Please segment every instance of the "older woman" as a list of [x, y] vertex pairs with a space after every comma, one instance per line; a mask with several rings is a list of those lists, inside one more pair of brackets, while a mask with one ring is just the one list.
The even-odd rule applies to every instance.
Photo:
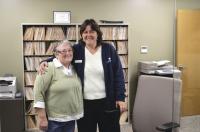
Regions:
[[46, 73], [42, 75], [37, 75], [34, 87], [34, 106], [38, 114], [39, 120], [39, 128], [48, 132], [74, 132], [75, 125], [75, 121], [83, 116], [83, 105], [82, 88], [80, 80], [77, 75], [71, 63], [73, 56], [73, 51], [72, 47], [69, 42], [65, 40], [58, 45], [55, 49], [55, 54], [56, 58], [54, 58], [52, 62], [48, 63], [48, 67]]

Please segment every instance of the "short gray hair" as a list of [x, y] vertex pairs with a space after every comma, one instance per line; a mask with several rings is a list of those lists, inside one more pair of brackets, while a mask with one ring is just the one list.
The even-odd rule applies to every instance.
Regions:
[[61, 45], [65, 44], [69, 45], [73, 50], [73, 44], [72, 46], [71, 42], [66, 39], [63, 40], [59, 42], [58, 43], [54, 48], [53, 51], [55, 54], [57, 52], [57, 48]]

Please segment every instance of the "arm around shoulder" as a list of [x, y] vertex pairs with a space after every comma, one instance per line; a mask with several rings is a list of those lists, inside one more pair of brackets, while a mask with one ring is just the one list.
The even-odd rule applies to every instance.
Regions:
[[45, 73], [45, 74], [40, 75], [40, 74], [37, 75], [35, 80], [34, 87], [34, 94], [35, 92], [34, 96], [35, 102], [39, 101], [40, 102], [44, 102], [45, 98], [44, 100], [45, 96], [45, 93], [48, 89], [51, 83], [52, 78], [53, 74], [53, 63], [48, 63], [48, 67]]

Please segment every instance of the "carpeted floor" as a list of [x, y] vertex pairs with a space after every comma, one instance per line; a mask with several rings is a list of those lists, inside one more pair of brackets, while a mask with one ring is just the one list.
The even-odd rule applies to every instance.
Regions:
[[[125, 125], [121, 125], [121, 132], [133, 132], [132, 127], [132, 125], [130, 124], [123, 124]], [[77, 132], [77, 130], [74, 131]]]
[[[121, 125], [121, 132], [133, 132], [132, 127], [132, 125], [130, 124], [123, 124], [125, 125]], [[35, 130], [31, 131], [26, 131], [29, 132], [44, 132], [39, 130], [38, 130]], [[75, 129], [75, 132], [77, 132], [77, 129]], [[98, 132], [98, 131], [97, 130], [97, 132]]]
[[130, 124], [125, 124], [127, 125], [122, 125], [121, 128], [121, 132], [133, 132], [132, 127], [132, 125]]

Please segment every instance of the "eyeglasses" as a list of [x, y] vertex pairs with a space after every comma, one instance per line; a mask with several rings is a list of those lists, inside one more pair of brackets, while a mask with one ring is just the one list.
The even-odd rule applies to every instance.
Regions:
[[70, 53], [74, 50], [64, 50], [60, 51], [58, 50], [56, 51], [61, 54], [66, 54], [67, 52]]

